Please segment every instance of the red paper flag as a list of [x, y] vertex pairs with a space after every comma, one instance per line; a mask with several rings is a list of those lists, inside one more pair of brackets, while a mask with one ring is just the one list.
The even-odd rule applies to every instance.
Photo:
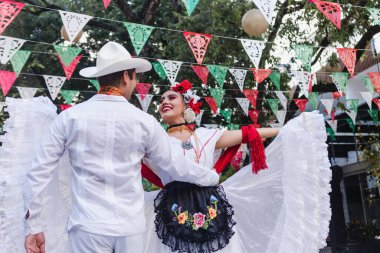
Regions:
[[309, 0], [309, 2], [314, 2], [315, 6], [327, 17], [325, 18], [329, 19], [339, 30], [341, 26], [341, 8], [339, 4], [338, 3], [334, 3], [316, 0]]
[[63, 61], [59, 55], [58, 53], [57, 55], [58, 57], [60, 62], [61, 62], [62, 67], [68, 80], [70, 80], [71, 77], [82, 56], [83, 55], [79, 55], [69, 64], [71, 65], [66, 66]]
[[144, 100], [144, 99], [146, 95], [149, 91], [151, 86], [152, 86], [152, 84], [146, 83], [137, 83], [136, 86], [136, 91], [139, 95], [140, 94], [141, 99]]
[[378, 98], [374, 98], [373, 101], [376, 105], [378, 108], [379, 111], [380, 109], [380, 99]]
[[247, 89], [243, 90], [243, 92], [254, 108], [256, 108], [256, 103], [259, 91], [257, 90], [245, 90]]
[[208, 77], [209, 73], [209, 71], [207, 67], [205, 66], [198, 66], [192, 65], [192, 68], [194, 71], [196, 73], [203, 83], [204, 84], [208, 83], [207, 82]]
[[266, 79], [272, 72], [272, 70], [268, 69], [258, 69], [252, 68], [252, 70], [254, 74], [255, 81], [258, 83], [260, 83]]
[[12, 72], [0, 70], [0, 85], [2, 89], [4, 97], [5, 96], [6, 96], [8, 92], [12, 86], [17, 77], [15, 72]]
[[72, 107], [72, 105], [64, 104], [59, 104], [58, 106], [60, 107], [61, 111], [63, 111], [67, 109]]
[[301, 112], [304, 112], [305, 111], [305, 107], [308, 101], [308, 99], [293, 99], [296, 104], [299, 108]]
[[111, 1], [112, 0], [103, 0], [104, 8], [107, 9]]
[[332, 110], [330, 115], [331, 117], [331, 119], [334, 123], [335, 119], [335, 114], [334, 110]]
[[[335, 91], [337, 92], [333, 92], [333, 96], [335, 100], [336, 99], [342, 96], [339, 91]], [[343, 91], [343, 96], [345, 96], [345, 94]]]
[[255, 124], [259, 123], [258, 122], [258, 118], [260, 113], [260, 110], [249, 110], [248, 114], [254, 123]]
[[188, 130], [194, 131], [195, 127], [195, 124], [189, 124], [185, 125], [190, 129]]
[[190, 32], [183, 32], [183, 34], [191, 49], [196, 59], [198, 64], [202, 64], [207, 48], [212, 36], [209, 34], [205, 34]]
[[19, 13], [21, 11], [25, 4], [23, 3], [16, 2], [12, 1], [2, 1], [0, 4], [0, 33], [1, 35], [6, 28], [14, 19]]
[[241, 162], [242, 162], [243, 152], [244, 151], [239, 150], [232, 159], [231, 161], [231, 165], [233, 166], [236, 171], [239, 170]]
[[213, 114], [216, 114], [217, 112], [217, 105], [215, 99], [212, 97], [204, 97], [205, 100], [209, 105], [213, 112]]
[[379, 95], [380, 95], [380, 72], [369, 72], [371, 73], [367, 73], [367, 74], [370, 78], [375, 90], [376, 90]]
[[345, 65], [346, 66], [351, 77], [355, 76], [354, 75], [355, 66], [356, 62], [356, 53], [357, 49], [345, 48], [337, 48], [337, 50], [339, 57]]

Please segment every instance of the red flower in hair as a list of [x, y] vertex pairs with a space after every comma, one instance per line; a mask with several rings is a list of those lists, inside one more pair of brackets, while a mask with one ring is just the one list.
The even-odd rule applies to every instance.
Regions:
[[194, 104], [194, 100], [192, 97], [191, 99], [188, 104], [188, 105], [196, 114], [200, 114], [200, 108], [202, 105], [202, 103], [201, 102], [197, 102], [197, 100]]
[[182, 94], [188, 92], [186, 91], [192, 89], [192, 84], [187, 80], [185, 80], [179, 83], [174, 86], [171, 87], [172, 90], [178, 92]]

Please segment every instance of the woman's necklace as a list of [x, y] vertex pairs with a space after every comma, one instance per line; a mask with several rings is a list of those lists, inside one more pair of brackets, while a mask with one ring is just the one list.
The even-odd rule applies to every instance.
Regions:
[[[190, 137], [193, 132], [190, 130], [186, 123], [181, 123], [183, 124], [179, 124], [173, 125], [168, 127], [167, 132], [169, 134], [175, 132], [187, 131], [191, 133]], [[186, 140], [181, 140], [181, 147], [186, 150], [194, 149], [193, 148], [193, 146], [189, 136]]]

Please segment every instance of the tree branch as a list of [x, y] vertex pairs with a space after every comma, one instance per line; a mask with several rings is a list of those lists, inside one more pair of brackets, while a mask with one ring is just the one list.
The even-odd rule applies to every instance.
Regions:
[[[380, 26], [376, 25], [375, 26], [371, 26], [363, 35], [356, 45], [355, 44], [355, 48], [359, 49], [363, 49], [367, 47], [368, 42], [372, 39], [374, 35], [380, 32]], [[358, 62], [365, 51], [363, 50], [358, 50], [357, 53], [356, 62]]]
[[142, 10], [139, 15], [139, 17], [143, 17], [141, 20], [143, 24], [149, 24], [151, 23], [156, 12], [161, 1], [162, 0], [146, 0], [144, 3]]
[[320, 47], [315, 55], [314, 59], [311, 64], [312, 66], [316, 63], [317, 63], [318, 60], [326, 48], [330, 43], [330, 41], [329, 41], [327, 32], [326, 31], [326, 36], [324, 37], [320, 43]]
[[136, 22], [138, 20], [135, 14], [135, 13], [132, 12], [129, 5], [128, 6], [127, 1], [123, 0], [114, 0], [114, 1], [119, 8], [123, 13], [127, 19], [128, 21], [132, 22]]

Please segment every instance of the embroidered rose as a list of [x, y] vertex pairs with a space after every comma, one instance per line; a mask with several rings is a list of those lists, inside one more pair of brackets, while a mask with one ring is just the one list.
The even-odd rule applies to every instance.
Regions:
[[217, 211], [213, 208], [209, 207], [211, 208], [208, 209], [210, 218], [213, 219], [217, 216]]
[[207, 216], [201, 213], [195, 213], [193, 216], [194, 220], [193, 221], [195, 229], [197, 229], [203, 227], [203, 226], [205, 222], [205, 217]]
[[180, 214], [177, 216], [178, 222], [180, 224], [184, 224], [188, 218], [188, 212], [186, 212], [188, 211], [184, 212]]

